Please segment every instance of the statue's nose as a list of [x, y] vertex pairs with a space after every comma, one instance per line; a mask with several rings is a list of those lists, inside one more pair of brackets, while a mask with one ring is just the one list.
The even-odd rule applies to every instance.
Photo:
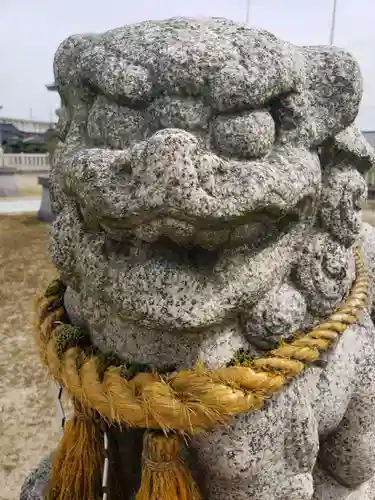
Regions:
[[185, 131], [178, 129], [165, 129], [155, 133], [151, 138], [144, 143], [143, 148], [137, 151], [136, 156], [132, 162], [132, 176], [135, 181], [137, 177], [142, 184], [158, 186], [161, 188], [168, 189], [180, 188], [187, 189], [195, 187], [198, 181], [198, 176], [195, 164], [199, 147], [199, 143], [196, 137]]

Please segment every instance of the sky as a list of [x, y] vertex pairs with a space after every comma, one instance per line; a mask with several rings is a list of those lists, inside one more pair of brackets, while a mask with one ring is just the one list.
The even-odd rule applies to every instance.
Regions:
[[[60, 105], [57, 93], [47, 91], [45, 85], [54, 81], [52, 66], [54, 53], [60, 42], [71, 34], [93, 32], [102, 32], [115, 27], [148, 19], [161, 19], [179, 16], [196, 17], [224, 17], [241, 22], [246, 22], [247, 1], [249, 1], [250, 24], [270, 31], [282, 39], [301, 45], [329, 44], [333, 4], [333, 0], [129, 0], [0, 0], [0, 103], [3, 107], [0, 116], [50, 121], [55, 119], [54, 111]], [[364, 79], [364, 95], [357, 124], [364, 130], [375, 129], [375, 0], [337, 0], [337, 11], [334, 44], [350, 51], [360, 63]]]

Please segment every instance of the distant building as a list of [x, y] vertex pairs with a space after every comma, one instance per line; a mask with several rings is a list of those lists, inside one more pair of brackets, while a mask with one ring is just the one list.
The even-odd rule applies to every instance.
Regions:
[[38, 121], [22, 119], [16, 119], [4, 117], [0, 117], [0, 145], [5, 153], [19, 153], [23, 152], [34, 153], [42, 153], [46, 152], [45, 140], [54, 132], [54, 124], [50, 122]]
[[371, 131], [362, 131], [363, 134], [371, 146], [375, 148], [375, 130]]
[[57, 91], [57, 87], [55, 83], [51, 83], [53, 84], [47, 84], [46, 86], [47, 90], [52, 91]]
[[4, 117], [0, 117], [0, 124], [11, 126], [15, 128], [19, 131], [26, 134], [42, 134], [54, 126], [54, 124], [50, 122], [43, 121], [39, 121], [24, 119], [17, 119]]

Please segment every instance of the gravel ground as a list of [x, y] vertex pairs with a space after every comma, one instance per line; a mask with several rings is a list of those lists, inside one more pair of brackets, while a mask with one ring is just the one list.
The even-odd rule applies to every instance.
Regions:
[[49, 258], [47, 248], [47, 227], [39, 222], [34, 215], [0, 215], [0, 336], [1, 340], [0, 363], [0, 500], [16, 500], [24, 478], [55, 445], [58, 439], [58, 427], [55, 417], [55, 402], [53, 386], [38, 358], [32, 337], [33, 303], [36, 294], [42, 290], [54, 275], [54, 270]]

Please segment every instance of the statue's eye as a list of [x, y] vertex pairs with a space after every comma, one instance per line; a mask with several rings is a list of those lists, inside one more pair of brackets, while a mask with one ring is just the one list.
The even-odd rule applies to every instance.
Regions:
[[130, 146], [133, 143], [143, 140], [145, 133], [145, 121], [143, 111], [129, 108], [130, 107], [120, 106], [114, 102], [110, 101], [105, 96], [98, 96], [95, 101], [89, 113], [87, 125], [88, 134], [94, 145], [98, 147], [106, 147], [114, 149], [123, 149]]
[[225, 155], [248, 159], [262, 157], [270, 151], [275, 141], [275, 124], [273, 119], [269, 112], [265, 111], [252, 111], [233, 116], [219, 116], [214, 119], [212, 129], [212, 139], [216, 150]]
[[165, 96], [154, 100], [148, 108], [148, 113], [152, 127], [156, 130], [167, 128], [180, 128], [192, 132], [204, 133], [208, 130], [209, 112], [209, 108], [204, 106], [201, 100], [191, 97], [179, 97]]

